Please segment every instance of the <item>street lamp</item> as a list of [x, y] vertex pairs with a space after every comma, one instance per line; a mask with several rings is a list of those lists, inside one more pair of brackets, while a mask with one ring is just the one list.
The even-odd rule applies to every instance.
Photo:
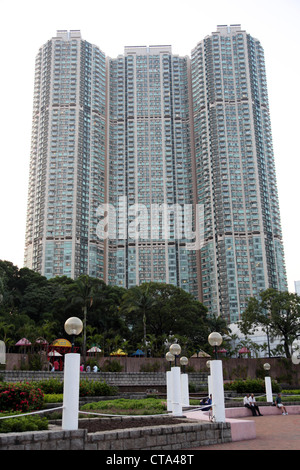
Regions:
[[[167, 382], [167, 386], [171, 387], [171, 391], [170, 395], [172, 404], [172, 412], [174, 416], [182, 416], [182, 403], [181, 380], [181, 374], [180, 367], [177, 367], [176, 362], [177, 357], [181, 354], [181, 348], [179, 344], [175, 343], [170, 346], [169, 351], [172, 354], [168, 356], [169, 358], [174, 357], [175, 361], [174, 367], [171, 367], [171, 370], [169, 384]], [[168, 374], [167, 379], [168, 381]]]
[[269, 363], [265, 363], [263, 366], [263, 367], [266, 372], [265, 380], [265, 384], [266, 396], [267, 402], [273, 402], [272, 387], [271, 381], [271, 377], [268, 375], [271, 367]]
[[214, 347], [215, 359], [218, 359], [217, 354], [217, 347], [219, 347], [222, 343], [223, 340], [221, 334], [217, 332], [213, 332], [209, 335], [208, 340], [209, 344]]
[[166, 353], [165, 357], [168, 362], [170, 362], [170, 366], [172, 361], [173, 362], [175, 359], [175, 357], [170, 351]]
[[225, 403], [223, 378], [222, 361], [217, 359], [217, 347], [221, 345], [222, 341], [222, 337], [218, 332], [213, 332], [209, 335], [208, 340], [209, 344], [214, 347], [215, 355], [215, 360], [210, 361], [211, 383], [211, 389], [213, 405], [212, 405], [214, 421], [218, 422], [225, 422]]
[[181, 351], [181, 346], [179, 344], [175, 343], [171, 345], [169, 349], [170, 353], [175, 357], [175, 368], [176, 366], [176, 360], [179, 355], [180, 355]]
[[80, 354], [74, 353], [74, 346], [75, 336], [81, 333], [83, 326], [82, 321], [76, 317], [71, 317], [66, 321], [64, 326], [66, 333], [72, 337], [72, 346], [71, 353], [65, 354], [64, 375], [63, 402], [62, 429], [65, 430], [78, 430], [79, 397], [80, 373]]
[[170, 370], [167, 371], [166, 374], [167, 397], [167, 409], [168, 411], [172, 411], [172, 380], [171, 363], [175, 360], [175, 356], [169, 351], [168, 351], [165, 356], [166, 360], [170, 363]]
[[184, 356], [183, 355], [180, 359], [180, 365], [183, 366], [183, 373], [185, 373], [185, 367], [188, 363], [188, 358]]
[[76, 336], [80, 334], [83, 328], [83, 324], [81, 320], [79, 318], [75, 317], [71, 317], [65, 322], [64, 327], [66, 333], [72, 337], [72, 348], [71, 350], [72, 354], [74, 350], [75, 336]]
[[209, 360], [206, 361], [206, 366], [209, 370], [208, 381], [208, 394], [209, 398], [212, 393], [212, 389], [211, 374], [210, 369], [211, 365], [211, 361]]
[[181, 375], [181, 390], [182, 402], [183, 406], [189, 406], [189, 392], [188, 375], [189, 374], [185, 373], [185, 368], [188, 363], [188, 358], [184, 356], [183, 355], [180, 359], [180, 364], [183, 368], [183, 372]]

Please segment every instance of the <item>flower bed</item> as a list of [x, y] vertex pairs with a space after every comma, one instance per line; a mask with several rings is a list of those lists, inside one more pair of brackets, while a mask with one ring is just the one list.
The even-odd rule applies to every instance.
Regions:
[[21, 382], [19, 383], [0, 383], [0, 412], [13, 411], [26, 412], [41, 409], [43, 405], [44, 401], [44, 395], [41, 389], [30, 383]]

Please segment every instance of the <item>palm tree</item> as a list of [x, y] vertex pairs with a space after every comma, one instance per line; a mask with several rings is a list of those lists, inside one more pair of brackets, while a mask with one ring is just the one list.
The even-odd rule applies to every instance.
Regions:
[[214, 314], [208, 318], [208, 321], [209, 327], [212, 332], [214, 331], [218, 332], [222, 335], [229, 335], [231, 332], [230, 328], [228, 327], [225, 319], [220, 316], [217, 316]]
[[147, 314], [153, 307], [157, 305], [157, 302], [149, 292], [150, 284], [145, 284], [141, 286], [137, 286], [130, 288], [124, 297], [124, 309], [129, 313], [134, 312], [142, 315], [143, 329], [143, 334], [144, 352], [146, 356], [146, 326]]
[[81, 275], [75, 282], [77, 290], [78, 295], [74, 296], [71, 302], [80, 303], [83, 313], [83, 347], [82, 345], [83, 351], [82, 351], [84, 367], [86, 363], [86, 328], [87, 314], [88, 308], [92, 308], [91, 307], [95, 298], [100, 296], [99, 291], [97, 288], [98, 287], [94, 280], [87, 275]]
[[15, 327], [15, 325], [13, 324], [8, 324], [4, 321], [0, 321], [0, 339], [1, 339], [6, 343], [12, 339], [9, 336], [10, 333], [14, 331]]
[[50, 343], [55, 339], [57, 328], [57, 322], [55, 321], [51, 321], [47, 319], [43, 322], [43, 323], [38, 329], [39, 336], [45, 337], [44, 338], [48, 341], [46, 342]]

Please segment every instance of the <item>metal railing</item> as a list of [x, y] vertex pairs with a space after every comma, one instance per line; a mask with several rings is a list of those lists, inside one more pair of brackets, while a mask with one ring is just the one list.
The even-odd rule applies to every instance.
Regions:
[[16, 414], [9, 416], [0, 416], [0, 420], [3, 419], [13, 418], [17, 418], [23, 416], [31, 415], [35, 414], [39, 414], [60, 409], [64, 409], [64, 406], [60, 406], [60, 407], [51, 408], [46, 410], [40, 410], [32, 412], [17, 414]]

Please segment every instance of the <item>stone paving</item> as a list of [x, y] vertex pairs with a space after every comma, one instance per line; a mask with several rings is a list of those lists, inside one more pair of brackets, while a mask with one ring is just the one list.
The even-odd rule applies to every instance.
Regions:
[[249, 420], [255, 419], [256, 427], [256, 439], [252, 439], [245, 441], [238, 441], [234, 442], [200, 447], [192, 450], [274, 450], [300, 450], [300, 415], [270, 415], [268, 416], [243, 418]]

